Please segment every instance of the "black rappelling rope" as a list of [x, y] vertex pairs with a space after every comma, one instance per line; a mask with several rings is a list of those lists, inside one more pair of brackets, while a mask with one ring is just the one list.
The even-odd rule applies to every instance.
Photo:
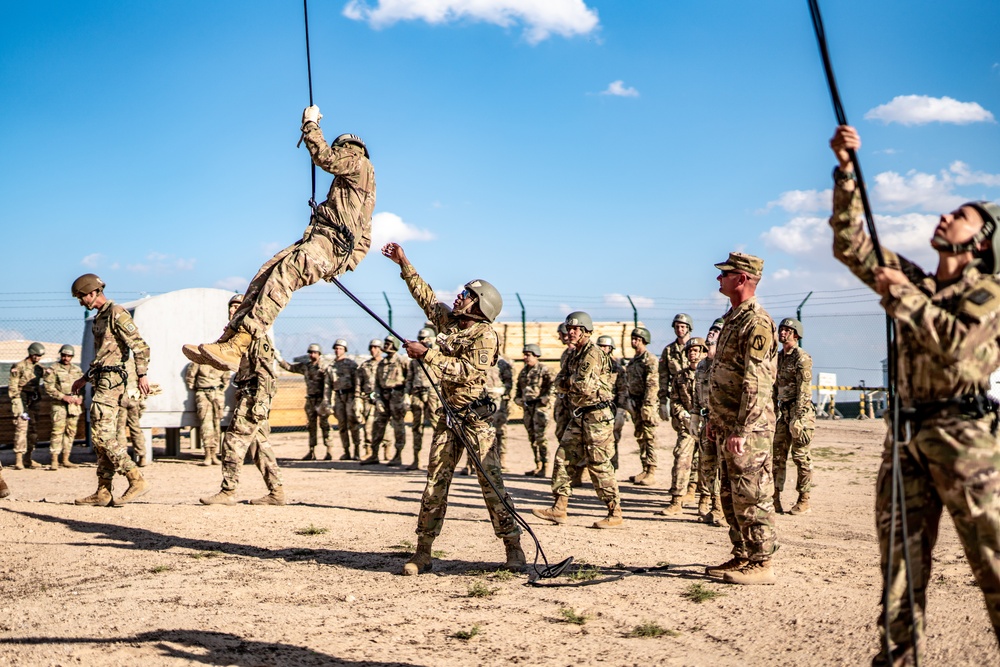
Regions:
[[[574, 561], [572, 556], [554, 565], [549, 564], [539, 540], [527, 522], [520, 515], [506, 495], [501, 493], [483, 467], [478, 451], [466, 437], [462, 427], [462, 419], [446, 401], [438, 384], [430, 373], [422, 359], [417, 359], [419, 365], [438, 397], [445, 415], [446, 423], [464, 447], [470, 460], [517, 523], [530, 535], [536, 546], [536, 556], [533, 564], [534, 576], [529, 576], [529, 584], [536, 585], [537, 580], [557, 577]], [[350, 299], [372, 317], [391, 334], [401, 341], [407, 340], [398, 333], [376, 313], [343, 285], [336, 277], [331, 280]], [[539, 556], [546, 565], [540, 571], [538, 565]]]
[[[901, 526], [908, 601], [910, 609], [910, 629], [914, 642], [914, 664], [919, 667], [919, 654], [916, 643], [915, 597], [913, 587], [913, 574], [910, 555], [905, 494], [900, 457], [899, 399], [896, 389], [898, 373], [898, 349], [895, 324], [887, 312], [886, 319], [886, 338], [888, 357], [888, 406], [892, 412], [891, 499], [889, 544], [883, 596], [884, 620], [884, 648], [887, 660], [891, 658], [889, 594], [893, 583], [892, 578], [897, 516]], [[810, 11], [838, 124], [848, 125], [837, 87], [827, 46], [825, 32], [817, 0], [809, 0]], [[886, 267], [885, 258], [878, 237], [858, 157], [855, 150], [850, 149], [849, 153], [854, 169], [868, 229], [879, 266]]]
[[[305, 32], [305, 39], [307, 63], [307, 69], [309, 96], [309, 105], [313, 107], [313, 93], [311, 69], [311, 60], [309, 36], [308, 9], [308, 0], [303, 0]], [[316, 196], [316, 166], [310, 154], [311, 172], [311, 196], [308, 203], [312, 211], [315, 213], [317, 207]]]

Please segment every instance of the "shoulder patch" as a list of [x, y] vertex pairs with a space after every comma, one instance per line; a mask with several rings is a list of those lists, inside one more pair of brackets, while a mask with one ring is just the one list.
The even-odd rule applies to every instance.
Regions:
[[489, 353], [485, 350], [479, 350], [478, 353], [479, 357], [477, 362], [481, 365], [489, 365]]
[[1000, 310], [1000, 287], [995, 280], [989, 278], [980, 282], [971, 292], [964, 296], [959, 308], [960, 312], [977, 320], [981, 320], [990, 314]]
[[981, 306], [995, 298], [995, 295], [988, 290], [983, 288], [979, 288], [970, 294], [966, 299], [976, 305]]
[[754, 325], [749, 334], [748, 340], [749, 346], [749, 354], [750, 358], [756, 361], [760, 361], [765, 358], [772, 345], [773, 337], [773, 333], [772, 329], [767, 322], [761, 321], [757, 321]]

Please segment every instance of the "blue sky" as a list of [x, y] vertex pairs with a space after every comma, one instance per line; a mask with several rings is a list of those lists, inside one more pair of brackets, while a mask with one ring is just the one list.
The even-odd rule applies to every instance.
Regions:
[[[495, 282], [506, 298], [505, 319], [520, 319], [515, 292], [525, 300], [528, 320], [558, 319], [569, 309], [585, 308], [599, 319], [631, 319], [626, 293], [663, 343], [675, 311], [691, 311], [700, 330], [725, 309], [716, 292], [714, 264], [735, 248], [765, 257], [767, 273], [759, 291], [777, 319], [790, 314], [809, 290], [817, 290], [805, 314], [872, 313], [876, 301], [831, 259], [827, 223], [832, 156], [826, 146], [835, 122], [805, 1], [478, 0], [314, 0], [310, 5], [314, 96], [328, 137], [352, 131], [368, 141], [377, 177], [376, 238], [401, 241], [420, 272], [445, 294], [475, 276]], [[92, 269], [107, 280], [112, 298], [202, 285], [242, 289], [264, 259], [299, 236], [308, 219], [309, 165], [306, 149], [296, 147], [301, 110], [308, 102], [302, 8], [298, 2], [3, 2], [0, 8], [0, 215], [7, 245], [1, 330], [16, 331], [19, 317], [79, 317], [72, 300], [58, 300], [79, 273]], [[930, 265], [927, 242], [937, 214], [971, 198], [1000, 198], [1000, 51], [995, 44], [1000, 2], [825, 1], [824, 18], [846, 112], [863, 137], [862, 159], [884, 243]], [[360, 342], [378, 331], [328, 284], [297, 294], [288, 315], [330, 317], [331, 328]], [[398, 318], [418, 318], [391, 263], [373, 252], [344, 282], [379, 308], [387, 291]], [[320, 171], [318, 191], [324, 194], [331, 178]]]

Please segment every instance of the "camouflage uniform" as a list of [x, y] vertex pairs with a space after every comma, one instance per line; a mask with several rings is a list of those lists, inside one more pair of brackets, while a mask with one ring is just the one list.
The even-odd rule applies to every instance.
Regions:
[[52, 430], [50, 440], [50, 450], [53, 462], [64, 450], [68, 452], [72, 449], [82, 411], [82, 406], [65, 402], [65, 398], [72, 396], [72, 384], [83, 375], [82, 370], [74, 363], [65, 364], [57, 362], [52, 364], [45, 370], [43, 381], [44, 390], [51, 400]]
[[628, 412], [628, 399], [627, 384], [625, 376], [625, 359], [615, 357], [609, 352], [609, 356], [612, 366], [612, 371], [616, 376], [614, 405], [615, 415], [613, 430], [614, 453], [611, 460], [612, 466], [617, 472], [619, 465], [619, 446]]
[[[715, 440], [707, 435], [705, 426], [708, 420], [709, 408], [709, 380], [713, 359], [706, 357], [699, 362], [695, 372], [695, 405], [694, 420], [697, 427], [692, 431], [697, 435], [700, 458], [698, 491], [702, 498], [712, 497], [712, 511], [721, 511], [721, 503], [719, 483], [719, 474], [720, 470], [719, 455]], [[716, 517], [712, 517], [708, 522], [715, 523]]]
[[433, 290], [417, 273], [411, 264], [403, 264], [400, 272], [412, 295], [439, 333], [437, 339], [440, 349], [429, 349], [423, 359], [424, 363], [438, 374], [444, 399], [459, 418], [449, 429], [444, 411], [437, 413], [428, 467], [427, 483], [422, 497], [416, 532], [420, 538], [431, 539], [440, 534], [447, 508], [449, 489], [463, 444], [451, 429], [460, 429], [464, 438], [475, 448], [483, 464], [476, 472], [495, 534], [503, 538], [516, 538], [521, 532], [512, 515], [501, 502], [501, 496], [511, 503], [503, 483], [492, 424], [465, 408], [485, 395], [487, 371], [498, 359], [499, 337], [488, 322], [477, 322], [467, 329], [460, 328], [459, 319], [443, 304], [437, 302]]
[[625, 388], [628, 395], [629, 411], [635, 425], [635, 437], [639, 446], [640, 459], [644, 469], [656, 465], [655, 442], [656, 428], [658, 424], [659, 377], [656, 357], [647, 350], [636, 356], [626, 366], [624, 376]]
[[375, 391], [384, 408], [382, 411], [376, 411], [372, 439], [373, 443], [384, 442], [387, 426], [391, 423], [394, 436], [396, 455], [401, 457], [401, 453], [405, 446], [405, 410], [404, 401], [406, 394], [405, 390], [408, 368], [398, 351], [384, 357], [377, 365], [375, 376]]
[[146, 448], [145, 439], [140, 424], [141, 417], [145, 408], [145, 397], [139, 392], [133, 359], [129, 359], [125, 364], [128, 377], [125, 393], [122, 398], [117, 423], [117, 439], [119, 443], [126, 447], [131, 440], [134, 455], [143, 463], [146, 455]]
[[[414, 459], [415, 465], [419, 460], [419, 454], [422, 448], [424, 428], [432, 425], [440, 408], [440, 400], [427, 375], [420, 366], [420, 361], [416, 359], [411, 359], [406, 379], [405, 392], [410, 399], [410, 408], [412, 423], [412, 435]], [[427, 372], [432, 372], [429, 367]]]
[[[812, 471], [809, 447], [815, 427], [815, 416], [811, 393], [812, 359], [801, 347], [794, 347], [791, 352], [779, 351], [775, 398], [778, 415], [773, 445], [773, 457], [775, 498], [779, 500], [785, 481], [789, 451], [798, 471], [796, 489], [800, 494], [809, 494], [812, 484]], [[794, 423], [801, 432], [797, 437], [792, 435], [791, 428]]]
[[[899, 446], [915, 607], [910, 609], [906, 585], [906, 569], [900, 532], [895, 535], [894, 552], [889, 554], [892, 483], [892, 432], [887, 433], [876, 489], [876, 518], [883, 572], [891, 560], [891, 585], [888, 592], [889, 638], [894, 664], [902, 664], [924, 640], [924, 609], [939, 521], [944, 507], [949, 511], [976, 581], [983, 592], [991, 624], [1000, 642], [1000, 471], [1000, 450], [995, 433], [996, 417], [968, 407], [971, 398], [985, 395], [990, 387], [990, 373], [1000, 365], [1000, 277], [981, 274], [975, 261], [967, 266], [957, 282], [939, 285], [934, 277], [888, 249], [882, 249], [887, 265], [902, 268], [912, 282], [891, 287], [881, 303], [896, 324], [898, 353], [897, 392], [904, 411], [901, 422], [911, 415], [912, 438]], [[859, 195], [838, 184], [834, 186], [833, 227], [835, 256], [866, 284], [874, 288], [872, 268], [876, 265], [873, 244], [863, 229], [864, 219]], [[916, 628], [916, 638], [911, 634], [911, 617]], [[878, 665], [887, 658], [882, 654], [875, 659]]]
[[376, 416], [385, 409], [375, 390], [375, 379], [376, 369], [380, 359], [370, 358], [359, 364], [359, 392], [361, 399], [361, 409], [359, 419], [364, 432], [364, 454], [365, 458], [378, 448], [383, 442], [372, 444], [373, 427]]
[[360, 451], [363, 438], [361, 430], [362, 424], [356, 410], [356, 403], [359, 396], [359, 367], [355, 361], [345, 356], [339, 360], [335, 360], [326, 367], [326, 401], [332, 405], [345, 458], [351, 458], [351, 444], [352, 438], [354, 445], [353, 459], [360, 459]]
[[697, 440], [690, 430], [691, 417], [695, 409], [695, 371], [689, 363], [673, 374], [670, 395], [672, 421], [678, 422], [681, 427], [677, 434], [677, 440], [673, 454], [672, 484], [671, 493], [675, 498], [685, 496], [692, 470], [692, 463]]
[[[777, 336], [775, 324], [754, 296], [726, 312], [724, 326], [718, 338], [717, 349], [709, 375], [709, 424], [721, 458], [721, 498], [735, 557], [753, 562], [768, 561], [778, 547], [773, 503], [772, 444], [775, 422], [772, 394], [776, 373]], [[746, 438], [744, 453], [740, 455], [729, 453], [725, 442], [731, 434]]]
[[125, 395], [128, 378], [126, 368], [130, 349], [134, 357], [136, 375], [145, 375], [149, 364], [149, 348], [139, 333], [128, 311], [108, 299], [95, 316], [92, 326], [95, 354], [87, 375], [93, 384], [93, 394], [90, 408], [92, 441], [97, 457], [97, 474], [99, 479], [112, 480], [115, 473], [126, 475], [135, 468], [135, 464], [128, 456], [125, 443], [118, 440], [118, 418]]
[[276, 392], [276, 384], [273, 341], [267, 335], [253, 340], [240, 362], [240, 366], [232, 380], [237, 389], [237, 397], [232, 416], [224, 437], [224, 454], [222, 464], [222, 490], [233, 493], [238, 487], [240, 473], [248, 448], [252, 448], [254, 463], [260, 472], [269, 491], [274, 493], [283, 486], [279, 468], [269, 441], [270, 428], [269, 421], [271, 402]]
[[[667, 403], [671, 393], [673, 384], [673, 377], [688, 365], [684, 348], [686, 343], [676, 340], [664, 347], [658, 362], [659, 386], [658, 398], [661, 405]], [[677, 437], [674, 449], [674, 458], [676, 463], [678, 452], [686, 451], [686, 447], [691, 446], [689, 440], [692, 436], [689, 432], [689, 423], [680, 417], [681, 411], [670, 405], [669, 413], [671, 421], [671, 425]], [[692, 469], [691, 485], [696, 483], [696, 469]]]
[[230, 375], [228, 371], [218, 370], [206, 364], [190, 363], [185, 371], [185, 383], [188, 389], [195, 392], [195, 403], [199, 435], [206, 454], [210, 456], [219, 450], [221, 431], [221, 423], [225, 407], [225, 387]]
[[554, 379], [550, 370], [539, 361], [534, 367], [524, 366], [518, 375], [514, 399], [523, 407], [523, 421], [534, 456], [536, 467], [546, 468], [548, 463], [548, 447], [545, 433], [549, 418], [548, 408], [552, 401], [551, 393]]
[[509, 419], [509, 402], [513, 384], [513, 370], [510, 362], [501, 355], [495, 365], [488, 372], [487, 385], [488, 391], [496, 407], [493, 417], [493, 425], [496, 435], [496, 445], [501, 465], [504, 469], [506, 459], [507, 423]]
[[[570, 420], [572, 409], [565, 394], [556, 389], [556, 393], [553, 411], [553, 419], [555, 427], [555, 437], [557, 442], [560, 442]], [[573, 350], [567, 347], [563, 352], [560, 359], [560, 374], [565, 368], [568, 360]]]
[[[41, 380], [46, 369], [39, 363], [33, 363], [29, 356], [11, 367], [8, 388], [14, 420], [14, 452], [23, 455], [26, 465], [30, 466], [32, 453], [37, 442], [37, 424], [40, 414]], [[27, 419], [22, 417], [27, 414]]]
[[278, 366], [286, 371], [303, 375], [305, 380], [306, 390], [306, 397], [304, 409], [307, 419], [307, 424], [310, 452], [314, 451], [318, 444], [317, 431], [321, 431], [323, 444], [329, 454], [330, 449], [328, 444], [330, 427], [328, 414], [322, 414], [318, 411], [324, 400], [324, 387], [326, 379], [326, 365], [322, 358], [315, 363], [308, 361], [293, 363], [289, 363], [283, 360], [278, 360]]
[[240, 307], [228, 325], [234, 331], [244, 329], [255, 337], [264, 336], [296, 290], [323, 280], [330, 280], [348, 270], [354, 270], [367, 253], [371, 244], [371, 222], [376, 190], [374, 170], [362, 147], [352, 144], [328, 146], [317, 123], [306, 122], [303, 127], [303, 138], [315, 164], [324, 170], [335, 175], [325, 201], [318, 205], [301, 240], [282, 250], [262, 266], [250, 284]]

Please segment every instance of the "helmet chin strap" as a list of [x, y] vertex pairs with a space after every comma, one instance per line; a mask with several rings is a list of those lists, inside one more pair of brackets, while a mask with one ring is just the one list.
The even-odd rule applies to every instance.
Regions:
[[462, 317], [479, 321], [486, 321], [485, 316], [481, 315], [474, 311], [475, 307], [477, 306], [479, 301], [478, 298], [471, 300], [464, 308], [453, 310], [453, 314]]
[[977, 252], [982, 241], [991, 237], [996, 229], [996, 222], [988, 219], [984, 223], [980, 230], [974, 235], [967, 242], [960, 244], [951, 243], [944, 240], [935, 235], [931, 240], [931, 244], [933, 248], [939, 251], [957, 254], [968, 252]]

